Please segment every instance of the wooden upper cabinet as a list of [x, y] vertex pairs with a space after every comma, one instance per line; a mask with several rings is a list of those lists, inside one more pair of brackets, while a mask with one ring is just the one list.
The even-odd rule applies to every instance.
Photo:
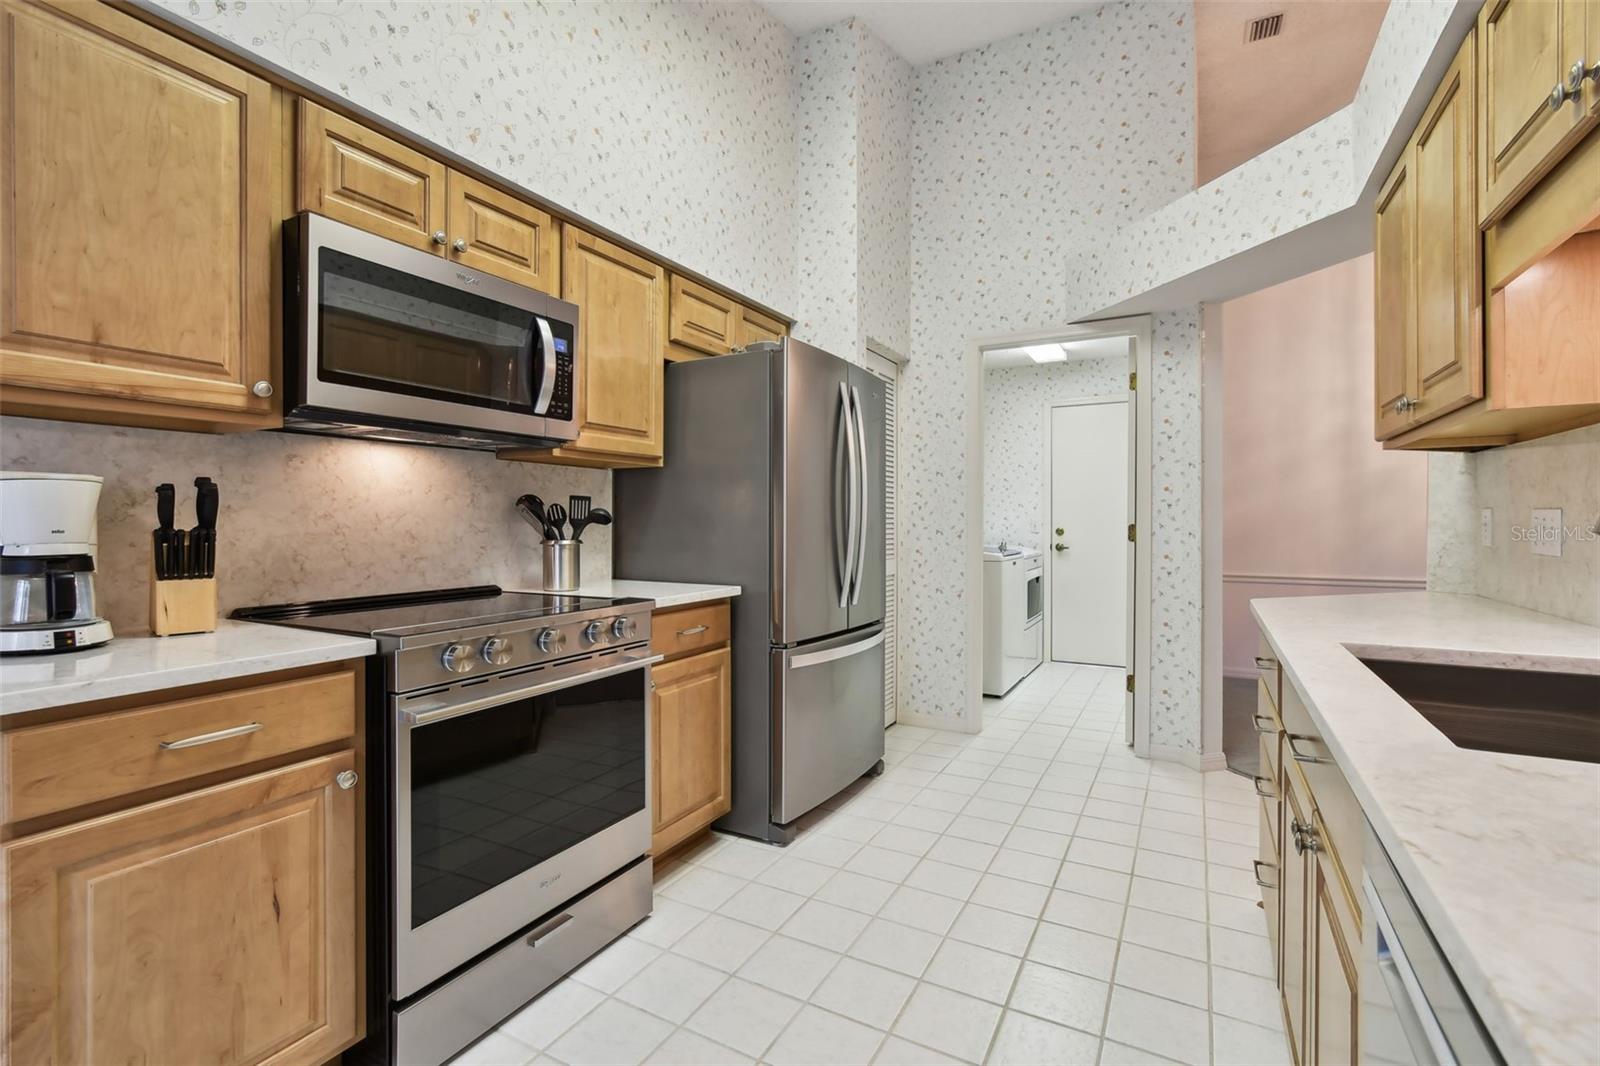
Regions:
[[297, 206], [423, 250], [442, 253], [446, 244], [446, 169], [445, 165], [367, 127], [303, 98], [299, 105]]
[[1404, 151], [1381, 191], [1377, 203], [1374, 266], [1375, 290], [1375, 436], [1381, 440], [1398, 433], [1409, 424], [1410, 367], [1415, 346], [1415, 257], [1414, 250], [1415, 188], [1412, 178], [1412, 152]]
[[0, 6], [0, 192], [0, 372], [6, 412], [74, 419], [195, 428], [272, 425], [273, 402], [252, 389], [272, 382], [273, 241], [276, 225], [272, 90], [266, 82], [105, 5], [7, 3]]
[[1484, 226], [1498, 219], [1595, 123], [1594, 81], [1578, 87], [1577, 97], [1551, 109], [1552, 92], [1568, 84], [1573, 65], [1583, 59], [1592, 64], [1600, 60], [1585, 46], [1594, 0], [1489, 0], [1479, 13], [1477, 32], [1481, 57], [1479, 125], [1482, 148], [1479, 195], [1479, 219]]
[[654, 742], [652, 775], [653, 851], [658, 855], [695, 833], [731, 808], [731, 654], [726, 646], [658, 665], [652, 671], [653, 688], [651, 729]]
[[315, 1064], [330, 1060], [359, 1035], [356, 791], [338, 788], [335, 775], [354, 768], [354, 754], [341, 752], [13, 841], [3, 848], [7, 938], [3, 942], [7, 1002], [5, 1044], [10, 1063], [38, 1065], [112, 1062]]
[[603, 467], [661, 465], [663, 428], [663, 352], [667, 293], [665, 269], [655, 263], [567, 223], [562, 228], [562, 298], [578, 306], [578, 440], [556, 449], [509, 449], [500, 451], [501, 458]]
[[550, 214], [461, 172], [452, 170], [447, 179], [449, 253], [456, 262], [553, 295], [559, 295], [560, 240]]
[[738, 302], [712, 289], [677, 275], [672, 275], [670, 281], [670, 321], [668, 359], [726, 355], [737, 345], [742, 307]]
[[755, 343], [770, 341], [780, 341], [789, 334], [786, 323], [748, 307], [741, 306], [737, 327], [734, 347], [743, 348]]
[[1586, 0], [1584, 18], [1585, 27], [1583, 56], [1588, 66], [1588, 75], [1585, 86], [1585, 101], [1590, 114], [1600, 120], [1600, 0]]
[[1415, 364], [1408, 384], [1412, 421], [1420, 424], [1483, 396], [1482, 240], [1477, 227], [1474, 130], [1476, 52], [1469, 36], [1434, 95], [1408, 149], [1415, 188]]

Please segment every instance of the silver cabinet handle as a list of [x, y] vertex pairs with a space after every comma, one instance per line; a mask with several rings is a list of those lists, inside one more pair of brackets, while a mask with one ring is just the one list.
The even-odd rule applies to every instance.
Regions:
[[442, 230], [432, 232], [431, 237], [434, 244], [442, 246], [447, 243], [447, 234]]
[[1269, 735], [1277, 732], [1276, 724], [1269, 718], [1257, 714], [1252, 716], [1256, 731], [1260, 734]]
[[1271, 657], [1258, 655], [1254, 657], [1254, 662], [1258, 669], [1265, 670], [1276, 669], [1279, 665], [1277, 660]]
[[339, 788], [347, 791], [353, 788], [357, 784], [359, 777], [356, 771], [347, 769], [340, 772], [335, 776], [335, 781]]
[[526, 937], [525, 943], [531, 947], [537, 947], [541, 942], [567, 926], [573, 920], [573, 915], [569, 912], [558, 916], [534, 931]]
[[1273, 870], [1277, 869], [1276, 865], [1259, 859], [1252, 860], [1256, 885], [1260, 887], [1270, 889], [1276, 890], [1279, 886], [1263, 880], [1262, 875], [1263, 868]]
[[468, 244], [463, 238], [458, 238], [453, 241], [451, 246], [455, 252], [460, 253], [465, 252], [468, 248]]
[[252, 385], [251, 392], [256, 396], [262, 398], [267, 398], [272, 396], [275, 390], [271, 382], [264, 380], [259, 380]]
[[1263, 790], [1263, 784], [1267, 783], [1267, 779], [1256, 775], [1253, 779], [1255, 792], [1260, 798], [1267, 799], [1277, 799], [1276, 793]]
[[706, 632], [709, 626], [701, 624], [677, 631], [677, 636], [682, 637], [697, 635]]
[[1314, 764], [1332, 761], [1321, 756], [1306, 754], [1296, 748], [1296, 741], [1318, 741], [1318, 737], [1302, 734], [1285, 733], [1286, 741], [1292, 756], [1297, 762]]
[[205, 745], [251, 734], [265, 728], [261, 722], [251, 722], [241, 725], [173, 741], [159, 741], [159, 747], [163, 750], [176, 750]]

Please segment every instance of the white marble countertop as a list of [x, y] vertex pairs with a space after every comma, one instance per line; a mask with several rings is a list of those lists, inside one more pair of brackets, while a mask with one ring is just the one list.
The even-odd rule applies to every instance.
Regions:
[[368, 656], [376, 651], [372, 639], [255, 623], [220, 620], [216, 632], [165, 637], [143, 636], [117, 637], [103, 647], [62, 654], [7, 657], [0, 661], [0, 716], [41, 709]]
[[[732, 585], [688, 583], [619, 579], [582, 583], [574, 595], [619, 598], [631, 597], [655, 600], [657, 608], [677, 607], [739, 596], [742, 590], [740, 586]], [[542, 588], [530, 588], [510, 591], [543, 592]]]
[[1471, 596], [1423, 592], [1253, 600], [1250, 607], [1401, 876], [1504, 1057], [1510, 1062], [1600, 1062], [1600, 815], [1600, 765], [1502, 754], [1458, 748], [1358, 660], [1358, 656], [1461, 665], [1600, 674], [1600, 629]]

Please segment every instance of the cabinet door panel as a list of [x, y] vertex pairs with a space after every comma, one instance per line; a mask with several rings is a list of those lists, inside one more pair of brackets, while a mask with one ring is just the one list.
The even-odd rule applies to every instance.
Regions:
[[[735, 345], [741, 307], [729, 297], [674, 274], [671, 279], [669, 340], [680, 348], [669, 352], [669, 357], [693, 358], [698, 355], [726, 355]], [[682, 348], [692, 349], [684, 353]]]
[[1482, 315], [1482, 240], [1476, 225], [1473, 122], [1475, 54], [1470, 39], [1458, 54], [1425, 113], [1411, 152], [1415, 198], [1416, 368], [1412, 395], [1417, 403], [1412, 422], [1422, 422], [1483, 396]]
[[563, 230], [563, 298], [579, 306], [579, 346], [582, 381], [579, 398], [581, 431], [573, 447], [582, 451], [658, 460], [662, 452], [663, 369], [661, 359], [666, 294], [665, 273], [659, 265], [567, 224]]
[[12, 842], [4, 847], [7, 905], [6, 981], [11, 994], [6, 1039], [11, 1062], [32, 1064], [98, 1062], [321, 1063], [338, 1054], [358, 1033], [355, 792], [338, 788], [334, 776], [354, 767], [354, 754], [342, 752]]
[[651, 674], [655, 689], [652, 703], [653, 767], [653, 846], [657, 854], [690, 836], [731, 808], [731, 656], [725, 647], [656, 666]]
[[780, 341], [787, 335], [788, 329], [784, 323], [747, 307], [741, 307], [734, 347], [741, 348], [760, 342], [773, 341]]
[[1408, 426], [1411, 419], [1404, 402], [1410, 395], [1416, 332], [1415, 318], [1414, 189], [1411, 167], [1412, 156], [1408, 149], [1397, 164], [1379, 195], [1376, 217], [1374, 274], [1375, 280], [1375, 438], [1382, 440], [1399, 432]]
[[[559, 241], [553, 221], [548, 213], [460, 172], [451, 171], [448, 178], [448, 231], [451, 257], [465, 265], [556, 296], [559, 291]], [[465, 249], [456, 251], [456, 241], [464, 242]]]
[[0, 260], [0, 375], [6, 384], [66, 394], [63, 407], [84, 396], [267, 415], [271, 402], [253, 395], [249, 386], [271, 377], [272, 108], [269, 84], [106, 6], [7, 4], [0, 8], [0, 138], [0, 229], [6, 249]]
[[1477, 31], [1482, 71], [1480, 123], [1483, 157], [1480, 168], [1480, 221], [1486, 223], [1499, 217], [1553, 164], [1567, 145], [1592, 123], [1591, 114], [1581, 101], [1568, 103], [1553, 111], [1547, 105], [1553, 89], [1567, 79], [1569, 67], [1583, 53], [1584, 0], [1490, 0], [1480, 12]]
[[1282, 836], [1280, 841], [1281, 871], [1280, 967], [1278, 976], [1283, 1002], [1287, 1040], [1295, 1062], [1304, 1061], [1307, 1008], [1308, 911], [1311, 897], [1310, 864], [1295, 841], [1294, 825], [1309, 825], [1310, 804], [1302, 794], [1295, 771], [1286, 766], [1282, 773], [1284, 802]]
[[1311, 968], [1314, 976], [1308, 1062], [1333, 1066], [1358, 1062], [1358, 979], [1354, 957], [1360, 941], [1351, 932], [1359, 927], [1350, 921], [1341, 904], [1342, 889], [1335, 883], [1337, 878], [1327, 863], [1319, 857], [1312, 865], [1314, 876], [1314, 936], [1312, 945], [1315, 955]]
[[297, 202], [299, 210], [309, 210], [420, 249], [440, 253], [445, 249], [433, 236], [446, 230], [446, 169], [444, 165], [354, 121], [303, 99], [299, 111], [299, 155]]

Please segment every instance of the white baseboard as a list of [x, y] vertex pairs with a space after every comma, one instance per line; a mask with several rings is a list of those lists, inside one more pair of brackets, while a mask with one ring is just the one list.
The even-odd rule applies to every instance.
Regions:
[[1155, 760], [1179, 763], [1200, 772], [1208, 772], [1226, 769], [1226, 758], [1223, 752], [1202, 753], [1189, 749], [1166, 745], [1151, 745], [1148, 757]]
[[944, 731], [974, 734], [980, 732], [982, 727], [981, 719], [982, 715], [981, 709], [971, 713], [965, 719], [956, 719], [940, 715], [933, 715], [902, 708], [897, 711], [895, 724], [920, 727]]

